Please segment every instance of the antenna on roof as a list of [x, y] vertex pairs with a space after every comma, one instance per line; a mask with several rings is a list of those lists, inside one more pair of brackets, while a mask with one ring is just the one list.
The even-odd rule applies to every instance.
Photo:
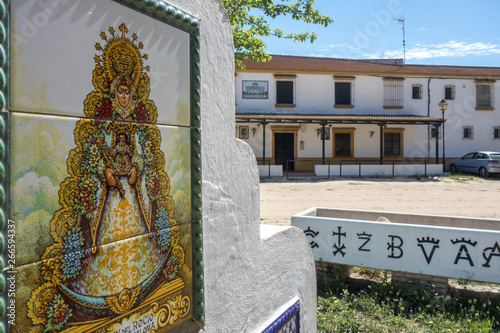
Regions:
[[402, 24], [403, 38], [403, 62], [406, 63], [405, 40], [405, 28], [404, 24], [405, 22], [405, 18], [403, 17], [398, 19], [394, 19], [394, 20], [398, 21], [398, 24]]

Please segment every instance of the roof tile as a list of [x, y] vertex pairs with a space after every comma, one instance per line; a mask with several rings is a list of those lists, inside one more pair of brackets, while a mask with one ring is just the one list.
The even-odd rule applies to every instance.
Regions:
[[[351, 59], [311, 57], [276, 55], [271, 55], [273, 60], [261, 63], [248, 60], [244, 61], [245, 71], [263, 71], [284, 72], [289, 73], [294, 72], [349, 73], [372, 74], [395, 75], [425, 75], [434, 76], [438, 75], [447, 76], [463, 76], [500, 78], [500, 67], [482, 67], [450, 66], [426, 65], [412, 65], [404, 64], [401, 59], [367, 59], [363, 60]], [[238, 67], [236, 71], [242, 71]]]

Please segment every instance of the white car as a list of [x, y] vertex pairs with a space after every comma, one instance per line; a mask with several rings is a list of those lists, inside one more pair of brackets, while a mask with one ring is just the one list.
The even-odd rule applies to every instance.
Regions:
[[460, 159], [455, 159], [451, 161], [449, 168], [450, 172], [454, 173], [458, 172], [462, 172], [477, 173], [481, 177], [488, 177], [492, 173], [500, 173], [500, 152], [482, 151], [477, 152], [472, 152], [465, 155]]

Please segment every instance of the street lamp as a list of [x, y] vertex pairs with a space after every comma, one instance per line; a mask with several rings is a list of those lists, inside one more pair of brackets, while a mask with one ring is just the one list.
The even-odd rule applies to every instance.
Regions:
[[[445, 126], [444, 121], [445, 121], [444, 117], [444, 113], [447, 108], [448, 104], [443, 98], [440, 103], [439, 101], [439, 107], [442, 112], [442, 117], [443, 121], [442, 124], [443, 128], [442, 132], [443, 140], [443, 157], [442, 161], [443, 165], [443, 172], [447, 171], [446, 170], [445, 150]], [[437, 141], [437, 136], [436, 139]]]

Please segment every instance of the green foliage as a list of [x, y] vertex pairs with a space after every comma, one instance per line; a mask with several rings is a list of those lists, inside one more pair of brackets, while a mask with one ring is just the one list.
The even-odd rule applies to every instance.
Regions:
[[[306, 23], [317, 24], [326, 27], [334, 22], [330, 17], [321, 15], [318, 10], [313, 9], [314, 0], [297, 0], [291, 4], [287, 4], [291, 0], [221, 0], [228, 13], [233, 32], [234, 42], [234, 46], [236, 53], [236, 64], [241, 67], [243, 59], [249, 59], [253, 61], [263, 62], [271, 59], [266, 50], [266, 45], [260, 37], [274, 36], [278, 38], [288, 39], [294, 42], [303, 42], [307, 41], [314, 42], [317, 38], [316, 34], [308, 32], [296, 33], [286, 33], [279, 29], [271, 29], [270, 25], [267, 20], [282, 16], [289, 16], [294, 20], [302, 21]], [[256, 15], [258, 11], [263, 15]]]
[[363, 290], [351, 290], [345, 289], [337, 294], [332, 292], [324, 297], [318, 297], [318, 332], [494, 332], [500, 328], [500, 304], [499, 300], [480, 299], [463, 295], [452, 296], [448, 295], [440, 295], [432, 291], [432, 286], [408, 282], [403, 284], [395, 283], [382, 283], [374, 284]]
[[455, 174], [450, 174], [444, 177], [461, 182], [469, 181], [473, 180], [477, 178], [475, 175], [469, 174], [457, 173], [453, 173]]

